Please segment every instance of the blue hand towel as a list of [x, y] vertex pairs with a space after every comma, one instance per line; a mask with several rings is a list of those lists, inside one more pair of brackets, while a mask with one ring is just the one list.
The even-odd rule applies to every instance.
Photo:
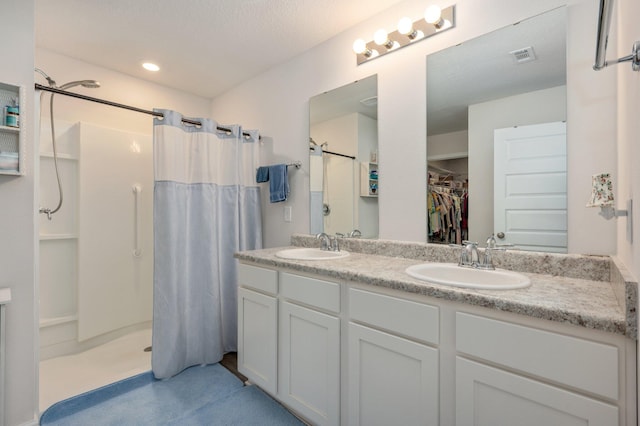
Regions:
[[278, 165], [269, 166], [270, 197], [270, 202], [272, 203], [284, 201], [286, 200], [289, 192], [288, 175], [287, 164], [280, 164]]
[[256, 182], [260, 183], [261, 182], [267, 182], [269, 179], [269, 167], [258, 167], [256, 175]]

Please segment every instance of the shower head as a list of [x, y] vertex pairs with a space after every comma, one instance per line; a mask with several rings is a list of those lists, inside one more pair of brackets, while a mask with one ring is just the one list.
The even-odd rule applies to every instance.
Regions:
[[98, 88], [100, 87], [100, 83], [98, 81], [94, 80], [80, 80], [78, 81], [73, 81], [62, 85], [58, 89], [65, 90], [79, 85], [86, 88]]
[[38, 68], [34, 68], [34, 71], [37, 72], [43, 76], [47, 81], [50, 87], [56, 87], [56, 82], [42, 70]]

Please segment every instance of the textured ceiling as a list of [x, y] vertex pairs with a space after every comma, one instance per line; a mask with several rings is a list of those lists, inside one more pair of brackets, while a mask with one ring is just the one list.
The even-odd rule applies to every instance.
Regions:
[[[468, 106], [474, 104], [523, 93], [559, 86], [566, 84], [566, 33], [567, 25], [565, 8], [558, 8], [446, 49], [427, 56], [427, 131], [429, 135], [446, 133], [466, 129], [468, 120]], [[517, 63], [509, 52], [526, 47], [533, 47], [537, 59], [531, 62]]]
[[[398, 0], [118, 0], [36, 0], [36, 46], [127, 74], [206, 97], [213, 97], [279, 64], [283, 63], [398, 2]], [[152, 61], [161, 66], [161, 72], [152, 75], [140, 68], [143, 61]]]

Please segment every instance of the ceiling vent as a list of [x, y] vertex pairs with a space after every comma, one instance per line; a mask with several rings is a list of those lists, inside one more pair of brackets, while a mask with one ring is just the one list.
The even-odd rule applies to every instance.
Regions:
[[377, 105], [377, 96], [374, 96], [360, 100], [360, 103], [368, 107], [372, 107]]
[[532, 61], [536, 60], [535, 53], [533, 47], [527, 47], [519, 49], [509, 52], [514, 58], [517, 63], [523, 63]]

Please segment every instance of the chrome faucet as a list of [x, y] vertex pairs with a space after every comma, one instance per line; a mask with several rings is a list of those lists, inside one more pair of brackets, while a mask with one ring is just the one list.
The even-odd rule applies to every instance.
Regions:
[[479, 256], [477, 248], [477, 242], [473, 242], [464, 240], [463, 243], [463, 248], [462, 248], [458, 265], [460, 266], [473, 267], [478, 267], [479, 263]]
[[361, 230], [355, 229], [349, 233], [349, 237], [356, 238], [358, 238], [362, 236]]
[[496, 251], [506, 251], [510, 247], [514, 246], [511, 244], [502, 244], [498, 245], [495, 238], [493, 234], [486, 240], [486, 247], [484, 250], [484, 256], [482, 260], [477, 267], [480, 269], [491, 270], [495, 270], [495, 267], [493, 263], [493, 253]]
[[330, 236], [323, 232], [316, 235], [316, 239], [320, 240], [321, 244], [321, 250], [330, 251], [340, 251], [339, 242], [339, 235], [334, 236]]
[[478, 249], [478, 243], [464, 240], [462, 246], [455, 244], [449, 244], [453, 247], [461, 248], [458, 266], [489, 270], [494, 270], [495, 268], [493, 261], [493, 251], [506, 251], [507, 247], [512, 247], [512, 245], [497, 245], [495, 238], [493, 235], [487, 239], [487, 245], [482, 256]]
[[493, 251], [499, 250], [503, 251], [507, 249], [503, 248], [491, 247], [486, 247], [484, 250], [484, 255], [482, 260], [477, 266], [478, 269], [490, 270], [494, 270], [496, 268], [493, 264]]
[[321, 244], [321, 250], [329, 250], [331, 243], [331, 241], [330, 236], [323, 232], [316, 235], [316, 239], [320, 240]]
[[335, 252], [339, 252], [340, 250], [339, 242], [339, 238], [342, 238], [338, 235], [337, 235], [333, 237], [330, 237], [330, 250]]

